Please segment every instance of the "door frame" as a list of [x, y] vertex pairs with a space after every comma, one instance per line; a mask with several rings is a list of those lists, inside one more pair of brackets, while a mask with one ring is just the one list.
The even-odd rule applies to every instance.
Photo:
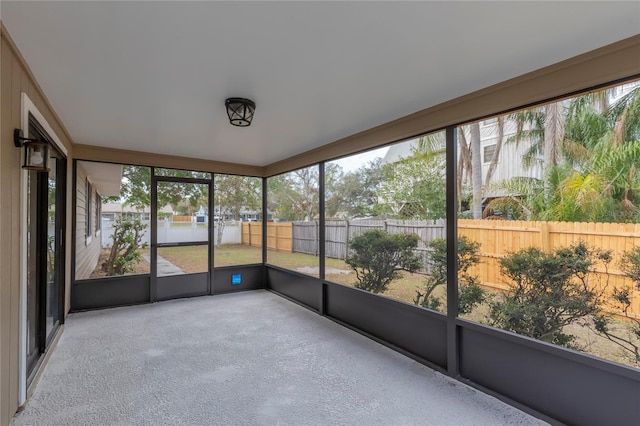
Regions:
[[[163, 176], [155, 174], [155, 167], [151, 167], [151, 225], [150, 264], [151, 268], [150, 273], [150, 301], [151, 303], [167, 299], [158, 297], [158, 280], [166, 279], [167, 282], [175, 280], [182, 275], [166, 277], [158, 277], [157, 272], [157, 253], [159, 247], [203, 246], [207, 245], [208, 251], [208, 269], [206, 273], [206, 291], [198, 294], [186, 294], [183, 296], [176, 296], [171, 298], [198, 296], [212, 294], [213, 285], [214, 263], [213, 241], [214, 237], [214, 221], [212, 215], [213, 211], [214, 189], [214, 173], [210, 174], [210, 179], [204, 178], [182, 177]], [[163, 243], [159, 245], [157, 241], [158, 223], [158, 212], [159, 208], [157, 199], [158, 191], [158, 184], [163, 182], [208, 185], [208, 201], [207, 205], [209, 214], [208, 227], [208, 240], [206, 244], [202, 241], [197, 242], [177, 243]], [[185, 274], [184, 277], [188, 277], [196, 274]]]
[[[19, 317], [19, 334], [20, 346], [18, 360], [19, 379], [18, 406], [22, 406], [26, 403], [28, 390], [27, 381], [27, 268], [27, 240], [28, 236], [27, 219], [27, 193], [28, 171], [22, 169], [20, 175], [20, 215], [21, 219], [20, 230], [20, 266]], [[64, 159], [68, 159], [68, 151], [51, 126], [26, 93], [21, 92], [21, 126], [26, 138], [32, 137], [29, 133], [29, 119], [31, 115], [49, 138], [51, 143], [62, 155]], [[66, 231], [67, 219], [66, 210], [68, 189], [66, 184], [67, 167], [64, 171], [65, 192], [63, 203], [65, 207], [61, 213], [64, 232], [62, 237], [63, 244], [61, 248], [61, 264], [63, 269], [62, 276], [63, 280], [60, 284], [60, 299], [64, 302], [66, 295], [66, 283], [67, 279], [66, 262]], [[61, 326], [64, 322], [65, 312], [64, 303], [61, 303]], [[36, 367], [37, 371], [41, 365]]]

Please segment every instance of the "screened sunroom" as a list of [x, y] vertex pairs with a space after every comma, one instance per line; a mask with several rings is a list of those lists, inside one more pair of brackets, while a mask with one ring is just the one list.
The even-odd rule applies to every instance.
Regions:
[[640, 3], [629, 2], [2, 2], [0, 241], [0, 366], [1, 424], [637, 424], [640, 410]]

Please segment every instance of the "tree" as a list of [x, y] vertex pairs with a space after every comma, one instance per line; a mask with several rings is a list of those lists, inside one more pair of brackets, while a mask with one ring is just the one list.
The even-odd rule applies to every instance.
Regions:
[[500, 153], [504, 142], [504, 131], [505, 117], [504, 115], [496, 117], [496, 126], [497, 132], [496, 139], [496, 143], [493, 156], [491, 160], [485, 176], [484, 187], [487, 188], [491, 185], [493, 176], [498, 165], [500, 157]]
[[222, 242], [222, 237], [226, 222], [225, 218], [230, 217], [239, 218], [243, 208], [253, 210], [261, 210], [262, 181], [258, 178], [244, 176], [215, 174], [214, 183], [214, 209], [218, 217], [217, 225], [216, 246], [220, 246]]
[[553, 252], [545, 252], [533, 246], [508, 254], [499, 261], [501, 273], [508, 278], [509, 289], [490, 302], [490, 325], [547, 342], [571, 347], [576, 337], [566, 331], [566, 327], [581, 320], [585, 321], [601, 311], [605, 286], [598, 291], [594, 285], [589, 285], [589, 275], [592, 268], [597, 261], [601, 262], [606, 268], [611, 261], [611, 252], [590, 249], [582, 242], [572, 246], [558, 249]]
[[[484, 302], [486, 298], [486, 292], [480, 287], [478, 278], [470, 273], [469, 269], [478, 264], [480, 260], [479, 255], [480, 243], [463, 236], [459, 236], [458, 240], [457, 263], [458, 267], [459, 303], [458, 309], [461, 314], [470, 313], [475, 306]], [[436, 238], [429, 245], [432, 250], [430, 254], [428, 264], [431, 274], [425, 279], [424, 287], [420, 290], [416, 290], [415, 304], [430, 309], [439, 310], [442, 305], [442, 300], [434, 295], [434, 291], [439, 287], [447, 285], [447, 246], [446, 239]]]
[[631, 279], [633, 286], [618, 288], [614, 288], [612, 295], [612, 304], [626, 319], [626, 327], [621, 331], [612, 329], [611, 326], [613, 319], [611, 315], [602, 313], [596, 316], [594, 320], [596, 332], [603, 336], [621, 348], [626, 355], [636, 364], [640, 365], [640, 317], [633, 311], [632, 306], [633, 294], [636, 290], [640, 291], [640, 247], [634, 247], [633, 249], [624, 252], [621, 258], [620, 266], [625, 276]]
[[[190, 215], [196, 212], [200, 205], [207, 205], [208, 191], [206, 185], [169, 182], [160, 182], [157, 193], [159, 208], [170, 205], [174, 211], [179, 211], [185, 214]], [[151, 167], [124, 165], [120, 196], [106, 198], [105, 201], [121, 202], [140, 210], [147, 208], [151, 205]], [[177, 177], [193, 177], [210, 178], [210, 173], [168, 169], [161, 169], [162, 176]]]
[[561, 162], [563, 155], [563, 142], [565, 135], [565, 121], [564, 106], [562, 102], [556, 102], [544, 105], [544, 127], [543, 162], [545, 170], [552, 166], [556, 166]]
[[464, 183], [471, 181], [472, 159], [472, 155], [471, 148], [467, 141], [464, 130], [464, 126], [458, 126], [457, 129], [458, 154], [457, 169], [457, 182], [456, 182], [458, 205], [458, 211], [462, 213], [462, 203], [465, 198]]
[[335, 217], [341, 210], [346, 197], [342, 193], [343, 191], [341, 187], [345, 185], [345, 181], [348, 180], [352, 173], [345, 174], [340, 166], [335, 163], [325, 163], [325, 179], [324, 183], [325, 197], [325, 215], [327, 219]]
[[334, 217], [339, 214], [352, 218], [364, 218], [374, 216], [379, 213], [378, 202], [378, 192], [384, 177], [383, 172], [382, 158], [378, 158], [353, 171], [343, 173], [337, 169], [331, 173], [324, 172], [327, 178], [325, 186], [327, 191], [326, 206], [326, 213], [328, 218]]
[[[470, 181], [471, 185], [471, 206], [472, 214], [474, 219], [482, 219], [483, 215], [483, 209], [484, 191], [482, 163], [483, 165], [480, 126], [479, 122], [475, 122], [468, 125], [462, 126], [458, 126], [457, 132], [458, 140], [458, 159], [457, 168], [458, 176], [457, 187], [459, 203], [459, 209], [461, 209], [461, 204], [464, 197], [463, 190], [463, 184]], [[489, 183], [497, 166], [498, 159], [502, 145], [503, 121], [501, 118], [498, 122], [498, 139], [494, 153], [494, 157], [491, 162], [486, 176], [485, 184]]]
[[639, 292], [640, 290], [640, 246], [637, 246], [632, 249], [624, 252], [622, 256], [621, 263], [621, 267], [625, 275], [633, 282]]
[[515, 136], [509, 139], [508, 143], [520, 143], [527, 141], [530, 145], [523, 158], [525, 165], [529, 166], [540, 159], [544, 160], [544, 179], [518, 178], [497, 185], [510, 194], [502, 200], [498, 200], [493, 204], [510, 202], [520, 204], [525, 218], [540, 220], [588, 221], [611, 222], [640, 222], [640, 174], [637, 169], [640, 162], [640, 84], [629, 90], [627, 94], [616, 99], [612, 98], [613, 89], [593, 93], [562, 102], [513, 114], [509, 117], [516, 121], [518, 129]]
[[275, 213], [277, 217], [284, 220], [293, 221], [295, 220], [304, 221], [312, 220], [318, 213], [319, 203], [319, 174], [317, 165], [300, 169], [270, 178], [268, 181], [268, 187], [269, 193], [268, 200], [269, 210]]
[[107, 276], [122, 275], [135, 271], [135, 266], [139, 261], [141, 257], [139, 249], [147, 247], [146, 243], [142, 243], [142, 239], [145, 231], [145, 225], [138, 219], [130, 221], [119, 217], [114, 223], [113, 228], [113, 233], [110, 237], [112, 238], [113, 242], [110, 253], [106, 261], [102, 265], [102, 269]]
[[394, 163], [386, 164], [382, 170], [383, 180], [380, 185], [379, 194], [391, 211], [392, 216], [404, 219], [437, 219], [446, 217], [446, 195], [444, 158], [440, 156], [430, 157], [414, 152], [411, 156]]
[[354, 287], [376, 293], [382, 293], [386, 291], [390, 283], [401, 276], [399, 271], [415, 272], [423, 265], [420, 258], [414, 251], [418, 243], [418, 237], [414, 234], [389, 234], [385, 231], [375, 229], [354, 238], [350, 243], [351, 252], [344, 261], [356, 272], [357, 282]]
[[472, 190], [473, 195], [472, 210], [474, 219], [482, 219], [482, 213], [483, 209], [482, 205], [483, 199], [482, 172], [482, 162], [481, 145], [479, 123], [476, 122], [469, 125], [471, 154], [472, 170]]

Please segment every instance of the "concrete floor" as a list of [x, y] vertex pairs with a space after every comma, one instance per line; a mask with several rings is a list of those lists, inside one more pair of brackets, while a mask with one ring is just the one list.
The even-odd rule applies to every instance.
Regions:
[[26, 409], [14, 418], [12, 425], [379, 425], [539, 425], [544, 423], [496, 399], [449, 378], [339, 325], [269, 292], [255, 291], [219, 296], [177, 300], [147, 305], [74, 314], [69, 316], [64, 333]]

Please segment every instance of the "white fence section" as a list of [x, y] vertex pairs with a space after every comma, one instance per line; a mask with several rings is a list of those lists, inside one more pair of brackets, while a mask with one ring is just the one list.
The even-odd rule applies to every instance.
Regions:
[[209, 237], [209, 233], [208, 224], [195, 222], [172, 222], [168, 220], [159, 220], [157, 230], [157, 244], [168, 243], [176, 243], [195, 242], [208, 241]]
[[[223, 230], [221, 244], [241, 244], [242, 240], [241, 223], [237, 222], [232, 224], [228, 223], [226, 224]], [[214, 226], [215, 233], [214, 234], [214, 244], [217, 243], [217, 238], [218, 226], [216, 223]]]
[[[101, 222], [101, 244], [102, 248], [107, 248], [112, 247], [113, 243], [113, 237], [112, 239], [114, 221], [107, 219], [103, 218]], [[145, 231], [142, 239], [142, 243], [150, 244], [150, 221], [142, 221], [145, 225]]]
[[[176, 243], [206, 241], [208, 240], [208, 224], [204, 223], [175, 222], [160, 220], [158, 223], [158, 228], [157, 243]], [[227, 223], [223, 229], [222, 244], [241, 244], [241, 228], [240, 223]], [[103, 218], [101, 232], [101, 243], [103, 248], [112, 247], [113, 221]], [[145, 220], [146, 229], [143, 235], [142, 243], [150, 244], [150, 223]], [[214, 235], [217, 240], [218, 225], [214, 224]]]

